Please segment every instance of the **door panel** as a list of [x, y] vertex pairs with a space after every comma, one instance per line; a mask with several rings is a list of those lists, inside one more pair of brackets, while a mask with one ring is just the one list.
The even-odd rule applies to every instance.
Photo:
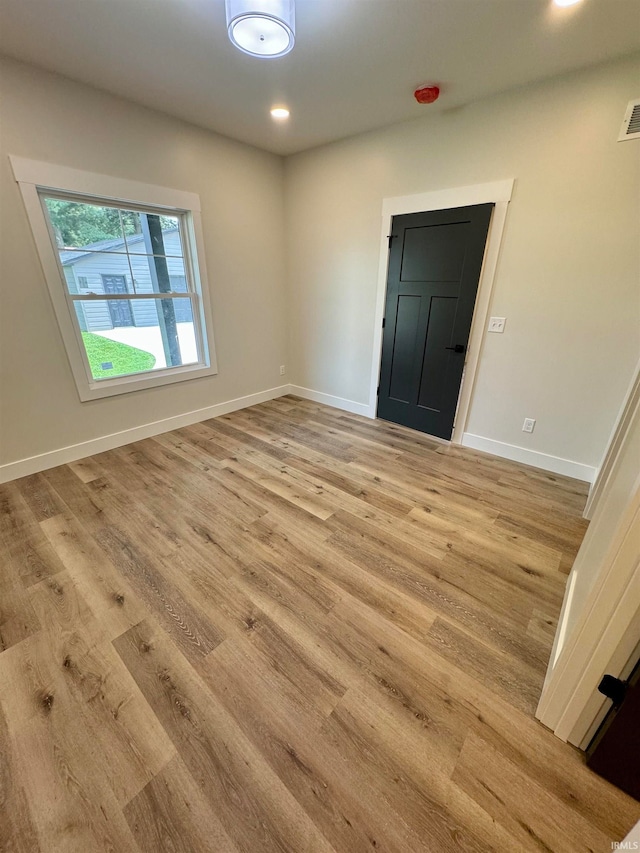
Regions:
[[[113, 327], [126, 327], [134, 325], [132, 309], [130, 301], [126, 300], [107, 300]], [[118, 294], [123, 294], [127, 293], [126, 277], [123, 275], [104, 275], [103, 273], [102, 278], [105, 293]]]
[[414, 352], [417, 342], [421, 297], [406, 294], [399, 296], [397, 305], [396, 318], [396, 339], [397, 343], [394, 349], [391, 370], [389, 395], [396, 400], [407, 403], [411, 400], [411, 389], [414, 381], [412, 370], [413, 366]]
[[385, 324], [377, 416], [447, 439], [451, 437], [484, 251], [493, 204], [393, 217], [392, 224], [393, 241], [390, 249]]
[[404, 236], [404, 247], [402, 255], [401, 281], [446, 281], [459, 282], [464, 261], [466, 242], [466, 223], [453, 223], [451, 224], [406, 228]]
[[422, 366], [422, 372], [418, 400], [418, 405], [436, 411], [440, 411], [445, 401], [446, 392], [445, 381], [447, 373], [447, 365], [450, 355], [446, 348], [449, 344], [454, 321], [457, 299], [449, 297], [435, 296], [431, 298]]

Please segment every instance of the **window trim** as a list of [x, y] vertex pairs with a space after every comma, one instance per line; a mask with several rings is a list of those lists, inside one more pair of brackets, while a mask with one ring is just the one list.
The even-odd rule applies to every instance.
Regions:
[[[51, 300], [80, 399], [83, 402], [217, 374], [218, 370], [213, 335], [213, 321], [205, 259], [200, 200], [197, 194], [74, 169], [10, 155], [10, 161], [15, 179], [20, 189]], [[178, 366], [106, 379], [94, 380], [91, 374], [78, 323], [72, 315], [73, 301], [68, 298], [66, 283], [41, 197], [47, 193], [68, 195], [91, 202], [106, 202], [131, 207], [156, 208], [183, 215], [184, 230], [183, 239], [184, 261], [192, 276], [194, 288], [192, 300], [199, 299], [200, 311], [194, 311], [194, 325], [202, 343], [201, 361], [193, 365]]]

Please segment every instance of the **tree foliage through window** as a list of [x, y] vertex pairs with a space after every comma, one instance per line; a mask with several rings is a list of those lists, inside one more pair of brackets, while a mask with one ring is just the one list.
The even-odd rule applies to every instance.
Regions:
[[[140, 213], [112, 207], [53, 198], [48, 198], [46, 202], [50, 220], [53, 227], [58, 248], [79, 248], [103, 241], [121, 239], [127, 236], [141, 233]], [[177, 221], [171, 217], [160, 216], [163, 231], [176, 227]]]

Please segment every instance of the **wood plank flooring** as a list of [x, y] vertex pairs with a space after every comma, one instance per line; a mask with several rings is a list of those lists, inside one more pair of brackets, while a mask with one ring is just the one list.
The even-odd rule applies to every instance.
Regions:
[[359, 853], [363, 851], [607, 851], [640, 816], [640, 805], [587, 770], [580, 753], [557, 739], [533, 719], [568, 573], [584, 532], [585, 484], [442, 443], [382, 421], [371, 421], [292, 397], [286, 397], [0, 486], [0, 851], [245, 853]]

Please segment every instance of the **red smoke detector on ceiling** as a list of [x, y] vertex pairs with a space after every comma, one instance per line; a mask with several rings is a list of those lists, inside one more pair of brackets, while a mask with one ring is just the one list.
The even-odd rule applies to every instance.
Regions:
[[418, 87], [414, 92], [414, 97], [419, 104], [430, 104], [434, 102], [438, 99], [440, 92], [440, 88], [435, 85], [424, 85]]

